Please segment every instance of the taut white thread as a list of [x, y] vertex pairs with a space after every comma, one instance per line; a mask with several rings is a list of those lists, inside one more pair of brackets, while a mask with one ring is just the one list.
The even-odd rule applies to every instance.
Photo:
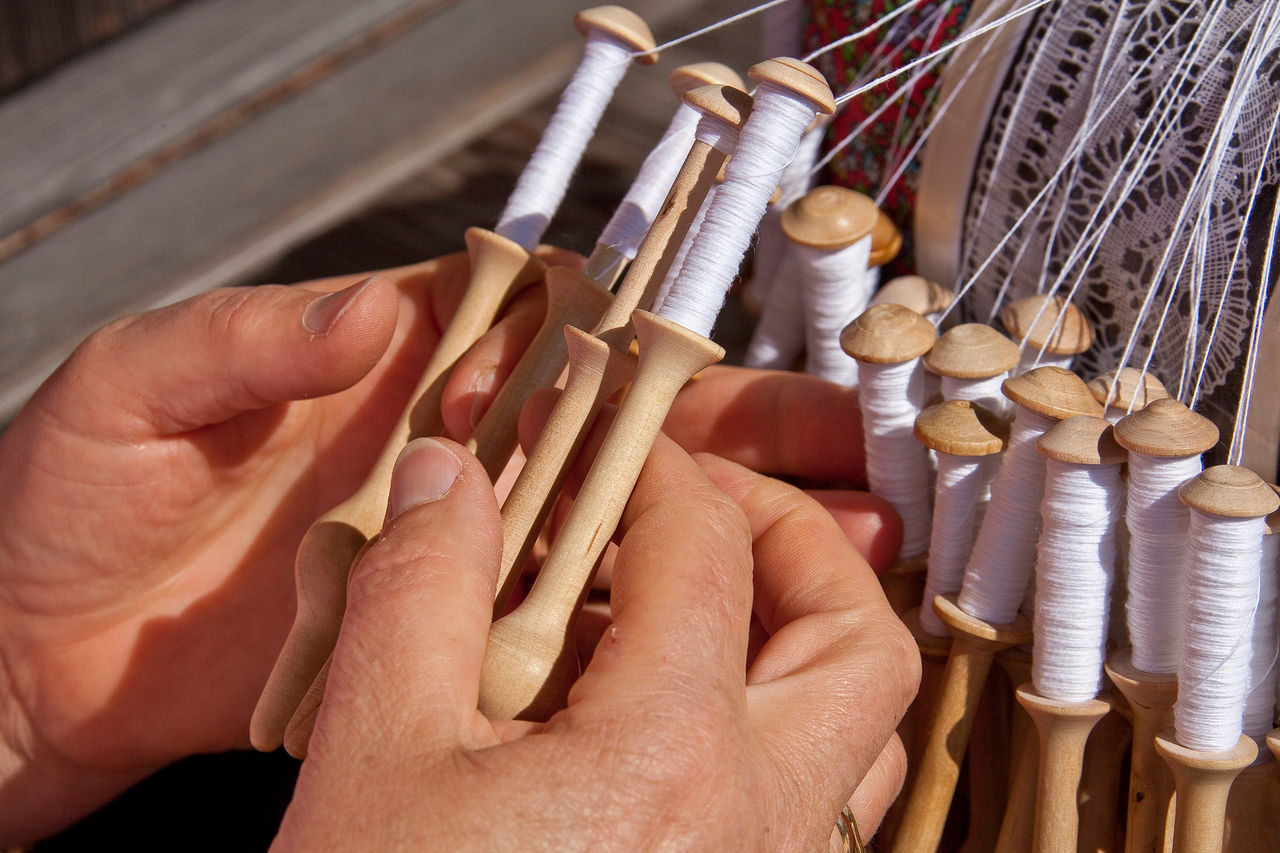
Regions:
[[1280, 638], [1277, 634], [1277, 590], [1280, 585], [1280, 533], [1266, 533], [1263, 539], [1258, 605], [1254, 622], [1249, 687], [1243, 717], [1243, 732], [1252, 737], [1260, 737], [1268, 733], [1273, 726], [1277, 694], [1277, 658], [1280, 654]]
[[797, 263], [803, 290], [806, 361], [806, 372], [846, 386], [858, 385], [856, 361], [843, 350], [840, 343], [841, 330], [866, 310], [873, 290], [868, 268], [871, 238], [867, 235], [838, 250], [820, 249], [797, 244], [789, 249]]
[[587, 35], [582, 58], [538, 144], [521, 174], [495, 229], [497, 233], [530, 250], [535, 248], [565, 194], [569, 181], [614, 91], [630, 65], [633, 51], [610, 35], [594, 30]]
[[1192, 749], [1216, 752], [1234, 748], [1242, 732], [1243, 707], [1247, 688], [1253, 617], [1257, 603], [1265, 518], [1227, 518], [1192, 509], [1190, 513], [1190, 550], [1185, 587], [1185, 620], [1178, 667], [1179, 692], [1174, 711], [1175, 733], [1179, 745]]
[[709, 335], [748, 245], [784, 168], [794, 158], [802, 135], [817, 112], [811, 101], [766, 79], [758, 87], [752, 112], [741, 132], [735, 156], [727, 163], [725, 181], [711, 204], [683, 268], [662, 306], [662, 316], [704, 336]]
[[1184, 579], [1187, 561], [1187, 509], [1177, 496], [1177, 486], [1200, 473], [1202, 466], [1199, 456], [1159, 458], [1131, 450], [1129, 456], [1129, 479], [1126, 522], [1130, 535], [1127, 623], [1132, 647], [1132, 663], [1138, 670], [1153, 674], [1171, 674], [1177, 670]]
[[640, 244], [658, 212], [669, 191], [694, 139], [700, 116], [699, 112], [682, 100], [664, 134], [645, 159], [626, 195], [601, 233], [598, 243], [614, 248], [627, 259], [634, 259]]
[[1033, 571], [1039, 520], [1039, 508], [1044, 488], [1044, 458], [1035, 447], [1039, 437], [1057, 422], [1054, 418], [1017, 405], [1008, 445], [991, 488], [991, 500], [978, 532], [966, 571], [958, 605], [975, 617], [996, 624], [1007, 624], [1015, 618]]
[[917, 357], [895, 365], [858, 362], [859, 396], [865, 442], [867, 479], [871, 491], [888, 501], [901, 515], [904, 530], [900, 558], [918, 556], [928, 548], [930, 531], [930, 467], [926, 451], [914, 435], [914, 423], [921, 409], [921, 368]]
[[948, 632], [944, 624], [932, 609], [932, 602], [937, 595], [958, 593], [961, 587], [965, 564], [969, 557], [977, 526], [976, 507], [979, 494], [982, 490], [982, 474], [985, 462], [993, 457], [964, 457], [938, 451], [937, 475], [927, 571], [920, 615], [921, 626], [926, 633], [935, 636], [946, 636]]
[[1101, 686], [1109, 617], [1109, 594], [1115, 571], [1115, 511], [1123, 496], [1119, 464], [1080, 465], [1051, 458], [1046, 460], [1046, 486], [1041, 508], [1042, 529], [1037, 550], [1032, 679], [1036, 691], [1047, 698], [1065, 702], [1080, 702], [1095, 698]]

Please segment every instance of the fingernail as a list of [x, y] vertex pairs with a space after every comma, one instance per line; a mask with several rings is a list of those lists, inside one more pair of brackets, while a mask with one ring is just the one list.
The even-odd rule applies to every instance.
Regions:
[[337, 321], [358, 298], [363, 291], [377, 276], [370, 276], [342, 290], [321, 296], [311, 301], [305, 308], [302, 320], [304, 327], [314, 335], [326, 335]]
[[474, 428], [478, 423], [492, 401], [491, 392], [496, 382], [497, 367], [490, 367], [477, 374], [472, 386], [472, 400], [469, 418], [470, 427]]
[[390, 492], [390, 514], [393, 519], [409, 508], [438, 500], [449, 492], [460, 474], [460, 460], [441, 443], [429, 438], [419, 438], [409, 443], [401, 452], [395, 465]]

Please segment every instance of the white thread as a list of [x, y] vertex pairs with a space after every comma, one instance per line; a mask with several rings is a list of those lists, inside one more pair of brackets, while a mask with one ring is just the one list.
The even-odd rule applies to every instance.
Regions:
[[713, 200], [681, 272], [662, 307], [662, 315], [701, 335], [709, 335], [752, 236], [776, 187], [782, 171], [796, 154], [801, 136], [817, 112], [810, 100], [767, 80], [758, 87], [753, 110], [741, 133], [735, 155], [727, 164], [725, 182]]
[[1156, 457], [1130, 450], [1126, 521], [1130, 536], [1127, 622], [1132, 648], [1132, 664], [1141, 671], [1153, 674], [1171, 674], [1177, 670], [1184, 579], [1187, 561], [1187, 509], [1176, 494], [1178, 486], [1199, 473], [1202, 467], [1199, 455], [1180, 457]]
[[587, 35], [582, 59], [563, 93], [555, 111], [529, 161], [519, 178], [495, 229], [497, 233], [530, 250], [535, 248], [564, 196], [570, 179], [615, 89], [629, 67], [633, 52], [619, 41], [599, 31], [594, 30]]
[[744, 357], [745, 366], [761, 369], [790, 369], [799, 357], [804, 348], [804, 306], [798, 259], [788, 250], [782, 258], [775, 275], [775, 280], [768, 293], [768, 300], [756, 326]]
[[601, 233], [598, 243], [615, 249], [628, 259], [634, 259], [640, 244], [669, 192], [694, 139], [700, 116], [699, 112], [682, 100], [664, 134], [645, 159], [626, 195]]
[[1185, 620], [1178, 667], [1179, 692], [1174, 712], [1176, 742], [1190, 749], [1218, 752], [1234, 747], [1242, 732], [1243, 707], [1247, 688], [1253, 616], [1257, 603], [1265, 518], [1227, 518], [1190, 510], [1190, 549], [1185, 586]]
[[1243, 714], [1243, 732], [1252, 737], [1260, 737], [1268, 733], [1273, 726], [1278, 684], [1277, 673], [1277, 658], [1280, 654], [1280, 638], [1277, 634], [1277, 591], [1280, 584], [1280, 533], [1266, 533], [1263, 538], [1258, 604], [1254, 622], [1248, 693]]
[[1044, 458], [1036, 448], [1036, 440], [1058, 421], [1053, 418], [1017, 405], [1008, 445], [991, 488], [991, 499], [976, 538], [958, 602], [960, 607], [975, 617], [996, 624], [1007, 624], [1015, 618], [1032, 574], [1039, 524], [1039, 508], [1044, 488]]
[[958, 593], [961, 587], [965, 564], [969, 557], [977, 526], [976, 507], [979, 494], [982, 490], [982, 473], [985, 461], [994, 457], [965, 457], [939, 452], [934, 506], [926, 578], [920, 614], [921, 628], [931, 636], [946, 636], [948, 632], [944, 624], [932, 609], [932, 602], [937, 595]]
[[825, 250], [797, 244], [790, 249], [797, 262], [803, 292], [806, 360], [806, 373], [847, 386], [857, 384], [857, 362], [842, 349], [840, 342], [841, 331], [865, 311], [873, 291], [868, 272], [871, 239], [869, 234], [838, 250]]
[[1109, 617], [1109, 593], [1115, 572], [1115, 511], [1123, 496], [1119, 464], [1080, 465], [1050, 458], [1046, 460], [1046, 486], [1041, 508], [1042, 529], [1037, 550], [1032, 680], [1037, 692], [1046, 698], [1066, 702], [1080, 702], [1095, 698], [1101, 686]]
[[929, 545], [930, 525], [930, 467], [925, 449], [914, 436], [914, 422], [921, 409], [921, 367], [917, 358], [897, 364], [877, 364], [858, 361], [859, 399], [863, 422], [867, 477], [870, 490], [894, 506], [903, 521], [903, 539], [899, 557], [908, 558], [922, 554]]
[[1005, 414], [1010, 403], [1001, 390], [1003, 382], [1009, 375], [1006, 371], [995, 376], [982, 378], [960, 378], [948, 376], [940, 376], [941, 393], [944, 400], [968, 400], [979, 404], [997, 414]]

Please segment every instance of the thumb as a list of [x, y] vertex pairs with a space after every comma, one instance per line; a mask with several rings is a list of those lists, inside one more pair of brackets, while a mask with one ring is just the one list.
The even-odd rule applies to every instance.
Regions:
[[393, 474], [388, 519], [379, 539], [367, 550], [354, 569], [348, 585], [347, 606], [314, 731], [329, 749], [342, 745], [360, 755], [370, 752], [369, 735], [388, 740], [396, 751], [458, 745], [475, 721], [480, 668], [487, 638], [502, 541], [500, 516], [490, 482], [475, 457], [448, 440], [423, 438], [411, 442], [400, 455]]
[[[87, 427], [109, 434], [172, 435], [228, 420], [243, 412], [282, 402], [329, 394], [351, 386], [371, 369], [389, 345], [397, 319], [397, 297], [391, 281], [374, 275], [355, 282], [333, 282], [333, 292], [281, 286], [222, 289], [112, 323], [89, 337], [60, 370], [62, 381], [47, 383], [44, 403], [57, 411], [75, 406], [74, 416]], [[93, 400], [86, 412], [83, 400]]]

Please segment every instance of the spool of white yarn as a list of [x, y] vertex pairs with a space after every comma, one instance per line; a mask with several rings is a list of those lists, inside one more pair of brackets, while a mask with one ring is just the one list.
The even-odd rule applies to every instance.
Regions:
[[1176, 740], [1184, 748], [1219, 753], [1234, 747], [1242, 734], [1244, 701], [1248, 690], [1254, 616], [1258, 603], [1265, 516], [1275, 511], [1280, 499], [1256, 474], [1238, 466], [1220, 465], [1206, 470], [1179, 489], [1180, 497], [1190, 509], [1190, 548], [1185, 587], [1185, 620], [1178, 667], [1179, 691], [1174, 713]]
[[920, 613], [921, 629], [933, 636], [947, 636], [946, 626], [932, 609], [934, 597], [958, 593], [977, 527], [977, 505], [983, 489], [984, 462], [997, 458], [1009, 436], [1008, 424], [985, 408], [960, 399], [927, 407], [916, 420], [915, 435], [922, 445], [936, 452], [938, 461], [926, 578]]
[[1078, 417], [1064, 420], [1045, 433], [1038, 442], [1039, 451], [1046, 457], [1046, 486], [1041, 508], [1041, 531], [1037, 550], [1032, 681], [1037, 693], [1051, 700], [1079, 703], [1096, 697], [1101, 686], [1109, 622], [1109, 595], [1114, 577], [1116, 552], [1115, 531], [1120, 520], [1117, 511], [1124, 497], [1120, 471], [1126, 454], [1114, 441], [1109, 423], [1100, 418]]
[[928, 370], [941, 378], [941, 392], [945, 400], [960, 399], [971, 400], [999, 414], [1007, 413], [1009, 403], [1002, 390], [1003, 382], [1019, 359], [1019, 350], [1015, 343], [986, 324], [966, 323], [954, 326], [941, 334], [936, 345], [925, 357], [924, 362]]
[[782, 255], [774, 276], [775, 280], [767, 294], [767, 301], [754, 330], [744, 358], [744, 365], [758, 369], [791, 369], [804, 350], [804, 307], [799, 262], [795, 255], [788, 251]]
[[840, 338], [844, 350], [858, 362], [859, 400], [862, 416], [868, 485], [873, 492], [891, 503], [903, 520], [903, 539], [899, 557], [906, 560], [927, 550], [930, 532], [930, 467], [926, 450], [914, 437], [914, 424], [923, 406], [920, 359], [937, 338], [933, 325], [916, 313], [897, 305], [881, 305], [867, 310], [845, 329]]
[[1063, 369], [1047, 365], [1005, 381], [1005, 393], [1016, 405], [1010, 440], [991, 488], [991, 500], [982, 522], [966, 569], [958, 605], [973, 616], [993, 624], [1008, 624], [1016, 617], [1033, 572], [1039, 524], [1039, 510], [1044, 488], [1044, 460], [1035, 447], [1040, 436], [1060, 419], [1076, 415], [1100, 416], [1101, 410], [1078, 377]]
[[1211, 422], [1176, 401], [1165, 398], [1121, 419], [1116, 425], [1116, 441], [1129, 451], [1126, 523], [1129, 533], [1127, 622], [1132, 648], [1132, 664], [1137, 670], [1155, 675], [1168, 675], [1177, 671], [1182, 620], [1183, 586], [1187, 556], [1187, 510], [1177, 496], [1178, 486], [1201, 472], [1200, 454], [1216, 444], [1218, 432]]
[[1255, 738], [1265, 736], [1274, 725], [1277, 691], [1280, 687], [1280, 637], [1277, 633], [1277, 596], [1280, 591], [1280, 513], [1268, 517], [1264, 533], [1260, 577], [1258, 606], [1254, 621], [1249, 687], [1243, 718], [1243, 733]]
[[758, 83], [752, 114], [741, 132], [735, 154], [726, 167], [725, 182], [715, 196], [680, 275], [672, 287], [662, 307], [663, 316], [699, 334], [708, 336], [751, 238], [784, 169], [796, 154], [801, 135], [817, 112], [832, 113], [835, 101], [820, 74], [812, 67], [793, 59], [775, 59], [753, 66], [748, 75]]
[[635, 52], [651, 51], [656, 45], [646, 25], [634, 14], [616, 6], [603, 6], [581, 12], [575, 18], [574, 24], [586, 37], [583, 57], [563, 93], [555, 111], [508, 201], [495, 228], [496, 232], [529, 250], [535, 248], [567, 190], [568, 183], [614, 91], [634, 58], [649, 65], [657, 60], [656, 54]]

